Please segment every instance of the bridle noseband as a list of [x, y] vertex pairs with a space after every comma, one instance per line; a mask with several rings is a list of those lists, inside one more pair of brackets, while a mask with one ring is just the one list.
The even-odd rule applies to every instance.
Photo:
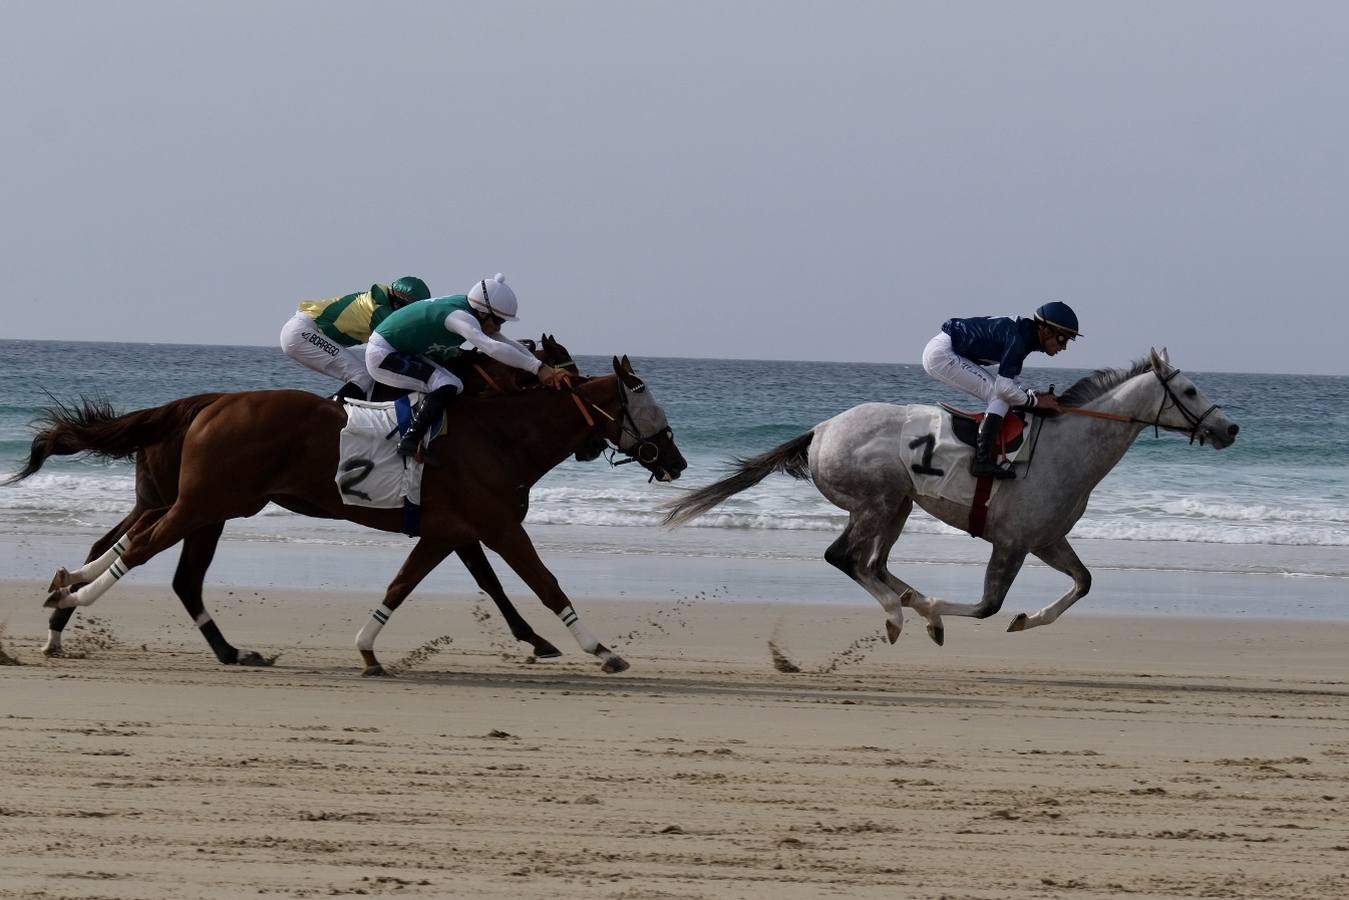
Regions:
[[1173, 426], [1164, 426], [1160, 424], [1160, 418], [1169, 399], [1188, 424], [1189, 443], [1193, 444], [1199, 436], [1199, 429], [1206, 418], [1221, 407], [1217, 404], [1213, 404], [1203, 413], [1197, 416], [1184, 405], [1171, 386], [1170, 381], [1181, 372], [1178, 368], [1173, 368], [1165, 377], [1153, 370], [1163, 387], [1165, 394], [1152, 423], [1143, 422], [1143, 424], [1153, 424], [1155, 436], [1159, 436], [1159, 429], [1164, 427], [1172, 431], [1187, 433], [1187, 429]]

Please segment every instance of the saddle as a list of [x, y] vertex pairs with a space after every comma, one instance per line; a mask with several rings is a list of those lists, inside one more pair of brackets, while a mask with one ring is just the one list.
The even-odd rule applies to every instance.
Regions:
[[[971, 447], [976, 447], [979, 427], [986, 413], [963, 410], [944, 402], [940, 406], [952, 416], [953, 433], [957, 439]], [[1020, 447], [1024, 439], [1025, 422], [1024, 413], [1018, 410], [1012, 410], [1004, 417], [1002, 430], [999, 439], [999, 448], [1004, 455], [1014, 454]]]

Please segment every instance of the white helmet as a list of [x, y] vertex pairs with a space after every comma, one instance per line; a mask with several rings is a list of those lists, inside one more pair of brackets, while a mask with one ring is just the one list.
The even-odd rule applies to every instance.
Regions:
[[490, 278], [481, 280], [468, 291], [467, 297], [472, 307], [506, 321], [513, 321], [517, 319], [518, 301], [512, 289], [505, 283], [504, 275], [498, 273]]

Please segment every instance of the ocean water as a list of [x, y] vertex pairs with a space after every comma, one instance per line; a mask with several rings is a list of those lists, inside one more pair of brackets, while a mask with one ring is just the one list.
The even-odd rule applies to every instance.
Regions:
[[[1079, 539], [1112, 541], [1111, 555], [1139, 568], [1256, 571], [1343, 579], [1349, 572], [1349, 378], [1186, 372], [1243, 427], [1237, 443], [1222, 451], [1190, 444], [1180, 435], [1146, 431], [1097, 491], [1073, 534]], [[572, 545], [615, 555], [675, 553], [692, 557], [744, 552], [816, 559], [846, 519], [808, 484], [775, 476], [673, 536], [659, 527], [658, 503], [679, 490], [719, 478], [727, 457], [759, 453], [860, 402], [879, 400], [903, 403], [965, 399], [932, 382], [917, 365], [638, 358], [633, 362], [664, 406], [690, 467], [677, 485], [649, 484], [639, 467], [566, 461], [534, 488], [528, 522]], [[103, 395], [124, 411], [202, 391], [294, 387], [330, 393], [337, 385], [295, 364], [274, 347], [241, 347], [0, 341], [0, 470], [12, 473], [26, 456], [33, 418], [53, 397], [70, 402], [82, 395]], [[132, 504], [133, 471], [131, 463], [54, 457], [36, 477], [0, 489], [0, 534], [96, 534], [116, 523]], [[343, 523], [308, 520], [272, 507], [226, 533], [233, 540], [384, 547], [405, 540]], [[1027, 382], [1064, 388], [1086, 371], [1028, 369]], [[905, 534], [954, 535], [960, 533], [915, 510]], [[582, 371], [603, 373], [609, 360], [578, 357]], [[0, 566], [0, 577], [19, 577], [14, 570]]]

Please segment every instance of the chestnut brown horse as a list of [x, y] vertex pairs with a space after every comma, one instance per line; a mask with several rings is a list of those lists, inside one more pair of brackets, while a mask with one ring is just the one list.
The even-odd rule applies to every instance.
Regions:
[[[383, 673], [374, 653], [374, 637], [394, 609], [441, 560], [458, 549], [479, 541], [498, 554], [564, 623], [583, 650], [600, 658], [604, 672], [624, 671], [629, 665], [588, 631], [558, 583], [539, 558], [523, 526], [531, 486], [556, 465], [599, 436], [649, 470], [655, 480], [673, 481], [686, 467], [664, 413], [626, 358], [613, 360], [614, 375], [582, 380], [567, 392], [539, 388], [486, 398], [466, 398], [453, 406], [445, 431], [431, 447], [442, 463], [423, 472], [421, 532], [418, 541], [357, 640], [369, 675]], [[301, 514], [344, 519], [391, 533], [403, 530], [402, 510], [345, 506], [333, 478], [345, 413], [332, 401], [301, 391], [278, 390], [226, 394], [203, 404], [198, 396], [86, 425], [77, 447], [67, 435], [58, 452], [125, 456], [183, 430], [177, 495], [170, 507], [146, 510], [114, 546], [77, 574], [91, 580], [80, 588], [62, 587], [52, 592], [45, 605], [56, 609], [90, 605], [130, 570], [202, 529], [218, 530], [226, 520], [256, 515], [269, 501]], [[29, 461], [15, 479], [32, 475], [57, 448], [45, 431], [35, 438]]]
[[[204, 606], [203, 591], [205, 576], [221, 536], [222, 527], [205, 529], [185, 537], [171, 587], [222, 664], [263, 665], [268, 659], [258, 652], [234, 647], [224, 636]], [[169, 506], [176, 498], [183, 430], [136, 453], [136, 498], [132, 510], [92, 546], [84, 562], [89, 563], [104, 555], [145, 511]], [[479, 543], [458, 549], [458, 555], [480, 588], [490, 597], [506, 621], [513, 637], [530, 645], [536, 659], [551, 659], [562, 654], [549, 640], [537, 634], [511, 603]], [[487, 395], [538, 385], [537, 379], [528, 372], [499, 363], [480, 353], [468, 352], [446, 363], [463, 382], [465, 396]], [[84, 409], [64, 408], [48, 416], [57, 445], [61, 443], [59, 431], [74, 428], [90, 416], [106, 419], [115, 415], [103, 405], [86, 403]], [[543, 334], [539, 343], [524, 342], [546, 364], [575, 373], [579, 371], [569, 351], [551, 335]], [[76, 608], [53, 609], [43, 654], [50, 657], [62, 656], [62, 635]], [[50, 590], [82, 584], [63, 568], [54, 577]], [[605, 445], [597, 438], [597, 443], [576, 453], [582, 462], [597, 457]], [[199, 395], [203, 402], [212, 402], [224, 394]], [[389, 400], [404, 393], [390, 389]]]

